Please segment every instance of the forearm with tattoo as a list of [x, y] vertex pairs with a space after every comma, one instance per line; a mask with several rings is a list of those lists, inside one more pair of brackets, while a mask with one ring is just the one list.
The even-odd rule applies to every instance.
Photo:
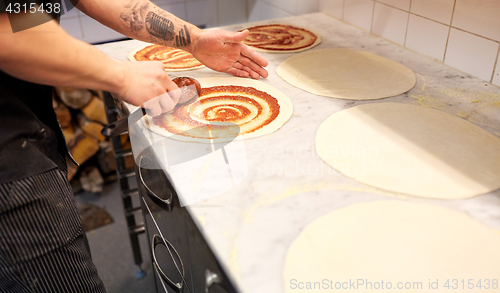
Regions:
[[168, 19], [159, 15], [152, 11], [149, 11], [146, 17], [145, 23], [147, 32], [151, 35], [162, 40], [169, 41], [173, 40], [174, 36], [174, 26], [172, 22]]
[[130, 28], [131, 32], [140, 35], [144, 39], [153, 43], [182, 48], [188, 48], [191, 44], [191, 31], [194, 27], [171, 14], [165, 11], [148, 1], [142, 2], [133, 1], [126, 5], [120, 15], [120, 19]]

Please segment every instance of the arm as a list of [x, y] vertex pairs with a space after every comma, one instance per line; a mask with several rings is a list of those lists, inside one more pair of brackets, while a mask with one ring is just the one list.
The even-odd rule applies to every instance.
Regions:
[[[119, 98], [134, 105], [144, 105], [152, 110], [150, 114], [155, 115], [171, 110], [179, 98], [176, 92], [170, 96], [165, 92], [177, 89], [176, 85], [169, 79], [160, 62], [120, 62], [109, 57], [92, 46], [73, 38], [64, 32], [54, 20], [50, 21], [36, 27], [12, 34], [7, 13], [0, 13], [0, 70], [21, 79], [37, 83], [56, 86], [68, 86], [104, 90], [116, 93]], [[32, 15], [17, 14], [10, 17], [31, 17]], [[148, 102], [150, 98], [161, 97]]]
[[119, 32], [132, 38], [157, 44], [180, 48], [192, 53], [196, 58], [210, 68], [219, 71], [242, 77], [251, 77], [257, 79], [261, 76], [266, 78], [269, 73], [262, 67], [267, 66], [267, 61], [253, 50], [241, 42], [248, 35], [248, 31], [234, 33], [220, 30], [210, 31], [203, 31], [195, 26], [180, 19], [155, 5], [148, 0], [128, 0], [124, 2], [119, 0], [80, 0], [77, 7], [85, 13], [107, 26]]

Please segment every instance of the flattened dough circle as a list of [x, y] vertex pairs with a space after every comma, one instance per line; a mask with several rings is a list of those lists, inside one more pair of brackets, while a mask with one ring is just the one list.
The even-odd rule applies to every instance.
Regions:
[[[334, 211], [315, 220], [305, 227], [288, 249], [284, 266], [284, 292], [339, 292], [344, 291], [367, 292], [446, 292], [445, 283], [449, 278], [450, 292], [497, 292], [492, 287], [492, 279], [497, 279], [500, 274], [500, 236], [496, 231], [461, 213], [440, 207], [394, 200], [360, 203]], [[322, 285], [323, 280], [332, 281], [333, 291], [327, 288], [304, 290], [292, 289], [294, 283], [303, 282], [302, 286], [306, 286], [306, 282], [318, 282]], [[354, 290], [335, 289], [336, 283], [352, 282], [356, 283], [361, 280], [365, 283]], [[483, 286], [485, 279], [489, 279], [489, 289], [480, 288], [467, 289], [468, 279], [473, 279], [475, 286], [481, 278]], [[465, 289], [459, 288], [452, 290], [452, 279], [465, 280]], [[439, 279], [439, 290], [429, 288], [429, 279], [432, 283]], [[399, 281], [404, 287], [408, 281], [414, 287], [397, 289]], [[382, 280], [385, 291], [380, 288]], [[371, 291], [368, 282], [373, 286]], [[391, 290], [387, 290], [390, 282]]]
[[390, 191], [423, 197], [442, 199], [450, 199], [467, 198], [492, 191], [500, 188], [500, 138], [481, 128], [465, 120], [441, 111], [420, 106], [397, 103], [376, 103], [358, 106], [333, 114], [322, 123], [316, 133], [316, 151], [324, 161], [345, 175], [363, 183]]
[[415, 74], [409, 69], [400, 63], [366, 52], [335, 48], [337, 49], [323, 49], [304, 52], [287, 59], [278, 66], [276, 71], [279, 76], [292, 85], [308, 92], [318, 95], [343, 99], [364, 100], [379, 99], [399, 95], [409, 90], [415, 86], [416, 82]]

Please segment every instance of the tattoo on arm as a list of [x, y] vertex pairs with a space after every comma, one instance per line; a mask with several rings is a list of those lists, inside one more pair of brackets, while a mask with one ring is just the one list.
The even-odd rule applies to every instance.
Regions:
[[146, 25], [146, 29], [149, 34], [162, 40], [169, 41], [173, 40], [174, 36], [173, 37], [174, 31], [174, 27], [172, 22], [166, 18], [159, 15], [152, 11], [147, 14], [145, 23]]
[[191, 43], [189, 31], [186, 25], [184, 25], [184, 26], [179, 32], [177, 36], [175, 36], [175, 46], [178, 47], [182, 47], [190, 45]]
[[139, 32], [143, 28], [144, 24], [144, 22], [141, 17], [142, 11], [145, 11], [149, 6], [149, 2], [147, 2], [141, 5], [139, 4], [141, 3], [136, 3], [132, 6], [133, 5], [126, 5], [127, 11], [125, 12], [120, 13], [120, 18], [130, 26], [131, 31], [135, 32]]
[[191, 45], [191, 37], [187, 25], [183, 25], [177, 33], [175, 31], [174, 22], [168, 18], [173, 17], [174, 21], [176, 18], [157, 7], [151, 7], [149, 1], [141, 2], [135, 2], [138, 0], [130, 0], [130, 2], [124, 5], [125, 11], [120, 13], [120, 17], [130, 28], [130, 32], [139, 33], [145, 28], [146, 32], [151, 36], [151, 42], [173, 46], [180, 48]]

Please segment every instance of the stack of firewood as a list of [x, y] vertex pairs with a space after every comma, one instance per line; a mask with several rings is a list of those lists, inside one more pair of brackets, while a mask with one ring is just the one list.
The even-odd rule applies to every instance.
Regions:
[[[68, 177], [73, 186], [80, 186], [84, 190], [98, 193], [102, 190], [105, 178], [113, 178], [116, 173], [116, 166], [111, 141], [102, 136], [101, 131], [103, 127], [107, 122], [102, 95], [100, 92], [63, 87], [57, 87], [53, 97], [53, 105], [64, 134], [69, 150], [73, 157], [81, 166], [77, 167], [68, 160]], [[122, 135], [121, 140], [125, 149], [131, 146], [127, 135]], [[133, 160], [127, 163], [127, 165], [133, 164]]]

